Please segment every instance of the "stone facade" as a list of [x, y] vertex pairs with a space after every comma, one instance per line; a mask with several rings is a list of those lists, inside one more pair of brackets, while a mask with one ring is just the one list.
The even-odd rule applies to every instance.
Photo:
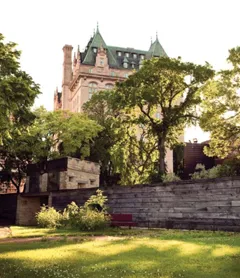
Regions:
[[17, 201], [16, 223], [18, 225], [26, 226], [37, 225], [35, 216], [36, 214], [40, 209], [40, 205], [41, 205], [40, 201], [40, 197], [24, 197], [21, 195], [19, 195]]
[[75, 158], [69, 157], [65, 158], [48, 161], [43, 165], [34, 164], [28, 166], [28, 176], [27, 176], [25, 192], [28, 193], [41, 193], [54, 191], [59, 190], [63, 190], [85, 188], [94, 188], [99, 187], [99, 182], [100, 168], [99, 164], [93, 162], [85, 161]]

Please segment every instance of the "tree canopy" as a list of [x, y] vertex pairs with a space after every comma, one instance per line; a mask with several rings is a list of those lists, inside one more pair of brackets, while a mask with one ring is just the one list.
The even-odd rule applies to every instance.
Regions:
[[11, 136], [10, 131], [12, 126], [14, 125], [16, 129], [23, 125], [27, 124], [34, 119], [30, 109], [32, 106], [37, 95], [40, 94], [39, 85], [34, 82], [30, 75], [29, 75], [24, 71], [21, 70], [19, 61], [20, 57], [20, 51], [16, 50], [16, 44], [12, 42], [6, 43], [2, 34], [0, 34], [0, 146], [2, 143], [3, 138]]
[[203, 66], [182, 62], [180, 58], [176, 59], [172, 59], [167, 57], [161, 57], [145, 61], [144, 66], [137, 72], [132, 75], [124, 82], [118, 83], [114, 94], [115, 98], [114, 102], [116, 107], [125, 110], [125, 115], [131, 122], [144, 127], [155, 139], [157, 143], [158, 157], [158, 161], [156, 164], [158, 176], [166, 172], [165, 158], [166, 148], [170, 148], [179, 141], [179, 137], [186, 125], [194, 122], [198, 118], [196, 114], [196, 106], [200, 103], [201, 99], [199, 94], [199, 90], [205, 83], [209, 79], [213, 77], [214, 73], [209, 64]]
[[67, 156], [74, 155], [78, 152], [79, 158], [83, 159], [89, 155], [90, 151], [90, 143], [93, 139], [102, 129], [95, 121], [91, 120], [85, 115], [77, 113], [73, 113], [66, 111], [60, 111], [48, 112], [43, 108], [39, 108], [34, 113], [35, 119], [33, 123], [26, 128], [22, 128], [19, 132], [15, 130], [11, 130], [11, 137], [7, 137], [3, 139], [3, 145], [0, 149], [0, 157], [2, 160], [1, 166], [8, 175], [9, 179], [15, 186], [18, 191], [22, 181], [26, 176], [26, 171], [28, 163], [37, 162], [43, 162], [49, 159]]
[[228, 59], [229, 65], [229, 69], [218, 72], [215, 79], [210, 81], [203, 87], [202, 94], [203, 94], [202, 111], [203, 111], [200, 124], [203, 130], [210, 132], [210, 138], [209, 147], [205, 147], [205, 153], [209, 156], [216, 156], [220, 158], [225, 158], [229, 156], [240, 158], [240, 84], [240, 47], [237, 47], [230, 50]]

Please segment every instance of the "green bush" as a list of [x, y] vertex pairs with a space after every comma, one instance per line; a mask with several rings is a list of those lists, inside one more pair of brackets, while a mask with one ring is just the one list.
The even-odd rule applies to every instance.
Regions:
[[107, 209], [106, 204], [107, 198], [103, 194], [102, 190], [96, 190], [97, 195], [92, 195], [89, 199], [84, 205], [80, 207], [74, 202], [70, 204], [64, 209], [63, 213], [58, 212], [52, 207], [48, 208], [45, 206], [41, 207], [41, 210], [36, 215], [37, 224], [42, 227], [52, 228], [65, 227], [72, 228], [76, 228], [82, 230], [93, 230], [102, 229], [109, 225], [110, 219], [109, 215], [107, 213]]
[[41, 227], [48, 228], [56, 228], [61, 226], [62, 216], [62, 214], [54, 209], [53, 207], [47, 208], [46, 206], [42, 206], [41, 209], [36, 215], [37, 224]]
[[168, 174], [164, 174], [162, 177], [162, 181], [165, 182], [170, 182], [179, 181], [181, 180], [180, 177], [179, 177], [173, 173], [166, 173]]
[[61, 223], [63, 226], [75, 228], [78, 227], [78, 224], [80, 216], [80, 207], [74, 202], [70, 202], [72, 203], [68, 205], [67, 208], [65, 208], [62, 215], [62, 219]]
[[78, 223], [78, 228], [81, 230], [89, 230], [93, 231], [94, 230], [103, 229], [107, 227], [110, 221], [110, 216], [104, 212], [102, 210], [101, 212], [87, 208], [82, 208], [80, 211], [80, 215]]
[[231, 164], [225, 163], [224, 164], [216, 166], [207, 170], [206, 170], [204, 165], [201, 164], [197, 164], [195, 168], [196, 171], [191, 175], [191, 179], [206, 179], [226, 177], [235, 176], [237, 173], [235, 164], [234, 163], [234, 168]]
[[85, 208], [89, 208], [94, 210], [95, 209], [99, 211], [103, 211], [103, 212], [107, 210], [106, 201], [107, 203], [107, 197], [103, 195], [103, 193], [102, 191], [98, 189], [96, 192], [97, 193], [96, 195], [92, 195], [87, 201], [84, 205]]

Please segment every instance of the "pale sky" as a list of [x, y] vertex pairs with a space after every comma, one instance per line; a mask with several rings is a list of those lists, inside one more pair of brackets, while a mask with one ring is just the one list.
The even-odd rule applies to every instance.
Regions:
[[[21, 61], [22, 69], [31, 75], [35, 81], [41, 85], [42, 94], [36, 102], [36, 106], [44, 105], [49, 110], [53, 110], [53, 94], [57, 85], [61, 91], [62, 66], [63, 58], [62, 48], [64, 44], [72, 44], [76, 50], [78, 43], [83, 51], [98, 22], [100, 31], [107, 45], [112, 45], [126, 47], [132, 47], [137, 49], [148, 50], [150, 46], [150, 37], [154, 40], [157, 32], [161, 44], [170, 57], [176, 57], [180, 56], [186, 61], [203, 64], [207, 60], [216, 70], [225, 67], [229, 49], [240, 45], [240, 0], [150, 0], [146, 1], [128, 0], [115, 1], [105, 0], [93, 0], [89, 1], [79, 0], [0, 0], [0, 32], [5, 36], [6, 40], [18, 43], [18, 49], [22, 51]], [[188, 135], [193, 138], [194, 134]], [[204, 140], [199, 137], [199, 141]]]

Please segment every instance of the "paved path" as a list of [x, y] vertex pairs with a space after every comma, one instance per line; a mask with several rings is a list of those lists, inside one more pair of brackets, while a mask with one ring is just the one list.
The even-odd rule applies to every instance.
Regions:
[[57, 241], [65, 239], [68, 240], [74, 240], [78, 241], [85, 240], [95, 240], [100, 241], [104, 240], [111, 241], [119, 240], [127, 238], [123, 236], [84, 236], [66, 236], [68, 237], [60, 236], [53, 236], [51, 237], [45, 237], [19, 238], [0, 238], [0, 244], [9, 243], [27, 243], [43, 241]]
[[10, 235], [11, 235], [11, 229], [8, 227], [6, 227], [0, 226], [0, 239], [2, 237], [6, 237]]

